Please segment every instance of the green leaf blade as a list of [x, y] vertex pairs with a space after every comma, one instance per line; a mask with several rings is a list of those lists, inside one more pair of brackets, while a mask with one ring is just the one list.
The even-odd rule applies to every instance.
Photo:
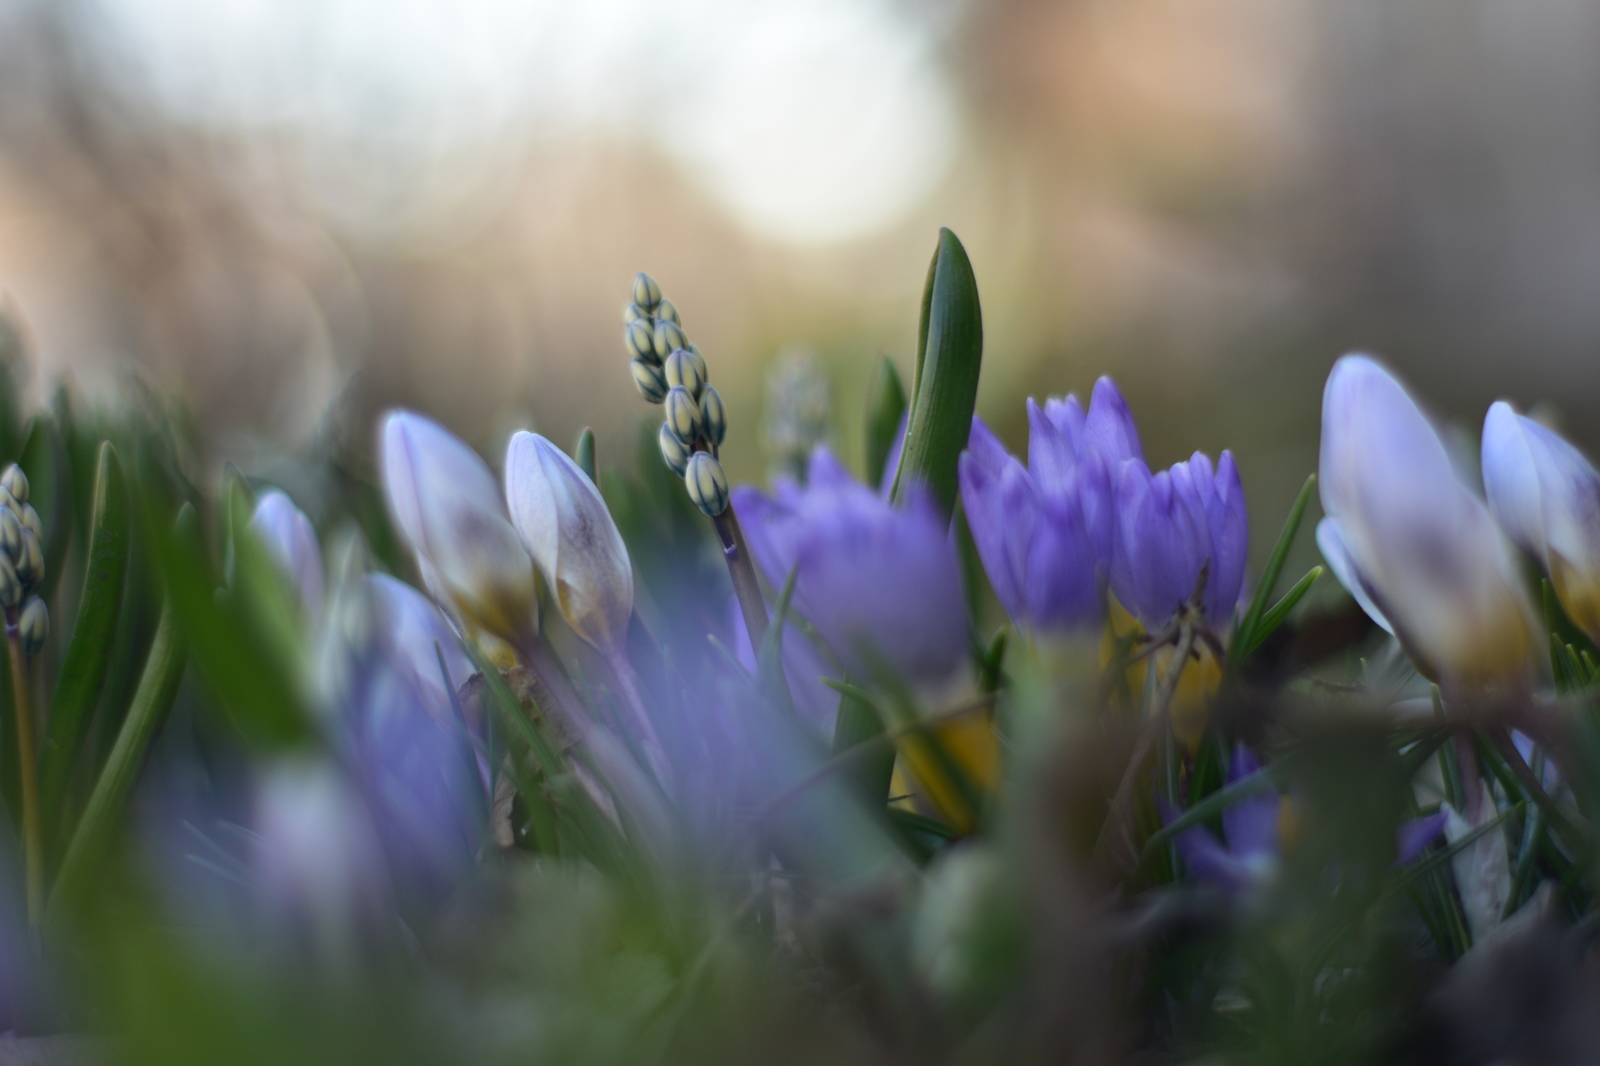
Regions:
[[869, 486], [881, 485], [907, 405], [906, 393], [897, 369], [890, 359], [883, 357], [880, 362], [869, 393], [865, 443], [865, 467], [866, 481]]

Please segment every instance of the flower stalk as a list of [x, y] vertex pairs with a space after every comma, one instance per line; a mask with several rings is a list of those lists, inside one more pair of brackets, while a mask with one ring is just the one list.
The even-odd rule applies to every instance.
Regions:
[[8, 607], [5, 611], [5, 623], [17, 734], [21, 814], [25, 869], [27, 914], [30, 927], [37, 929], [43, 916], [43, 856], [36, 740], [28, 679], [28, 657], [23, 647], [17, 607]]

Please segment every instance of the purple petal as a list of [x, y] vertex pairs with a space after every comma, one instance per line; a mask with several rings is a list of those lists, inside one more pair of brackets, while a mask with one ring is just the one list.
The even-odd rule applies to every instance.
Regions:
[[1028, 604], [1028, 616], [1039, 630], [1067, 629], [1099, 621], [1101, 603], [1095, 551], [1078, 509], [1069, 501], [1045, 500], [1028, 550], [1025, 591]]
[[[1239, 892], [1249, 887], [1251, 880], [1250, 867], [1233, 856], [1204, 826], [1196, 825], [1177, 834], [1173, 842], [1190, 874], [1196, 878], [1231, 892]], [[1181, 813], [1163, 800], [1157, 799], [1157, 805], [1164, 824], [1171, 825]]]
[[1029, 427], [1028, 468], [1042, 490], [1050, 494], [1066, 493], [1074, 490], [1079, 466], [1079, 460], [1073, 439], [1065, 435], [1040, 409], [1031, 398], [1027, 402]]
[[1015, 557], [1010, 548], [1011, 526], [1004, 506], [999, 473], [985, 465], [973, 450], [961, 455], [958, 466], [958, 477], [963, 508], [977, 551], [998, 599], [1011, 617], [1020, 617], [1025, 607], [1022, 576], [1015, 565]]
[[1089, 447], [1113, 463], [1131, 459], [1143, 460], [1143, 455], [1138, 433], [1132, 414], [1111, 378], [1102, 376], [1095, 384], [1084, 428]]
[[1224, 627], [1231, 618], [1243, 584], [1248, 552], [1248, 514], [1236, 464], [1230, 452], [1224, 450], [1217, 466], [1208, 500], [1207, 517], [1212, 550], [1211, 569], [1205, 598], [1207, 617], [1214, 626]]
[[1397, 866], [1412, 861], [1442, 833], [1449, 816], [1447, 811], [1442, 810], [1433, 815], [1409, 820], [1400, 825], [1397, 835]]

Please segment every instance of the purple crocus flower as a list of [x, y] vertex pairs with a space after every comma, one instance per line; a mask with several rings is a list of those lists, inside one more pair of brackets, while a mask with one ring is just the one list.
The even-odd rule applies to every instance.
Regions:
[[[801, 717], [815, 726], [823, 738], [832, 738], [840, 696], [838, 692], [826, 684], [823, 679], [836, 674], [814, 642], [791, 621], [786, 624], [782, 638], [782, 666], [795, 706]], [[757, 659], [736, 600], [730, 597], [727, 616], [731, 623], [732, 647], [741, 664], [753, 674], [757, 668]]]
[[1124, 462], [1143, 458], [1137, 431], [1126, 403], [1110, 378], [1102, 377], [1096, 384], [1087, 413], [1074, 395], [1047, 399], [1042, 409], [1032, 398], [1027, 403], [1030, 429], [1027, 467], [1010, 455], [983, 422], [975, 417], [968, 450], [959, 463], [962, 500], [974, 541], [997, 595], [1011, 616], [1041, 630], [1062, 629], [1099, 620], [1102, 584], [1111, 563], [1114, 527], [1113, 474]]
[[1123, 462], [1117, 481], [1111, 587], [1120, 602], [1150, 631], [1164, 626], [1192, 594], [1203, 566], [1209, 566], [1201, 604], [1204, 618], [1215, 629], [1229, 624], [1243, 583], [1248, 544], [1248, 521], [1240, 477], [1231, 453], [1224, 450], [1215, 468], [1208, 457], [1198, 452], [1167, 470], [1152, 474], [1142, 459]]
[[772, 584], [781, 585], [792, 568], [798, 567], [793, 603], [797, 612], [818, 630], [850, 672], [869, 675], [877, 656], [907, 678], [931, 683], [949, 677], [963, 660], [966, 645], [965, 613], [957, 554], [946, 520], [929, 492], [913, 485], [901, 507], [892, 506], [883, 495], [857, 482], [824, 445], [812, 452], [806, 486], [780, 478], [771, 497], [748, 485], [735, 489], [731, 497], [755, 561]]
[[[1244, 893], [1273, 876], [1280, 862], [1279, 817], [1281, 798], [1275, 790], [1266, 788], [1223, 809], [1223, 840], [1219, 840], [1205, 827], [1197, 825], [1178, 833], [1174, 842], [1189, 872], [1199, 880], [1232, 893]], [[1397, 866], [1416, 858], [1443, 830], [1449, 814], [1443, 811], [1402, 823], [1397, 832]], [[1245, 746], [1236, 746], [1225, 781], [1229, 787], [1262, 771], [1259, 761]], [[1160, 805], [1163, 820], [1170, 825], [1180, 813], [1162, 801]]]

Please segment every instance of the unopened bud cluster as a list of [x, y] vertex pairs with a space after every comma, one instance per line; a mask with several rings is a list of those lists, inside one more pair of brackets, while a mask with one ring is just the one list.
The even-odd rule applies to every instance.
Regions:
[[48, 633], [49, 620], [47, 606], [37, 593], [44, 577], [43, 532], [42, 523], [35, 509], [28, 503], [29, 487], [26, 476], [18, 465], [12, 463], [0, 476], [0, 605], [13, 617], [24, 651], [29, 655], [35, 654], [42, 648]]
[[663, 405], [665, 417], [659, 433], [659, 445], [667, 466], [684, 479], [691, 499], [707, 516], [717, 517], [728, 507], [729, 491], [727, 477], [716, 455], [727, 433], [726, 408], [719, 394], [708, 382], [708, 366], [698, 347], [688, 341], [675, 305], [662, 296], [658, 283], [642, 272], [634, 280], [631, 303], [624, 309], [625, 342], [631, 358], [630, 367], [634, 384], [647, 401]]

